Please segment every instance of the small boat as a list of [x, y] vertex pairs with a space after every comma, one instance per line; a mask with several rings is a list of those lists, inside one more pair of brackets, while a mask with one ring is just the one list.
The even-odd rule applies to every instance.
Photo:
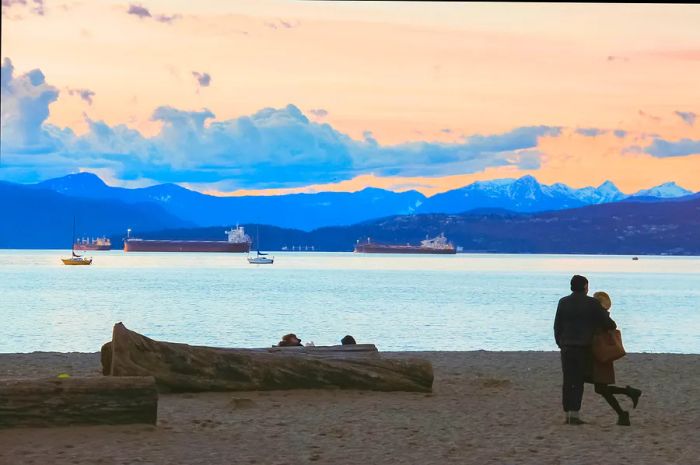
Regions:
[[64, 265], [91, 265], [92, 261], [92, 258], [87, 258], [82, 256], [75, 253], [75, 218], [74, 216], [73, 226], [72, 243], [71, 258], [60, 258]]
[[250, 264], [273, 264], [274, 262], [274, 257], [270, 258], [262, 256], [260, 255], [266, 255], [264, 254], [260, 254], [259, 256], [253, 257], [248, 257], [247, 259]]
[[66, 265], [91, 265], [92, 262], [92, 258], [86, 258], [76, 254], [74, 252], [72, 258], [62, 258], [61, 261]]
[[255, 257], [247, 257], [248, 263], [253, 264], [274, 264], [274, 257], [268, 258], [265, 253], [261, 253], [259, 249], [260, 249], [259, 244], [260, 244], [259, 237], [259, 228], [257, 231], [257, 241], [256, 239], [257, 252]]
[[639, 258], [635, 256], [636, 257], [632, 257], [632, 260], [639, 260]]

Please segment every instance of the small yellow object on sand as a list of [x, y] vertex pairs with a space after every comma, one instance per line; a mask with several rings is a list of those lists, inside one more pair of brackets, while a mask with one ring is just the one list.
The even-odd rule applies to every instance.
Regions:
[[62, 373], [57, 376], [60, 379], [70, 378], [70, 375], [66, 373]]

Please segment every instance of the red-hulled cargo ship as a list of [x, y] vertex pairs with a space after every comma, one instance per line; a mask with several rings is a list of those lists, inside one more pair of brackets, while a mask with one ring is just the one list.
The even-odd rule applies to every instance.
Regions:
[[90, 251], [101, 250], [111, 250], [111, 239], [104, 237], [99, 237], [94, 239], [86, 238], [82, 238], [75, 241], [74, 246], [74, 250]]
[[228, 236], [228, 241], [197, 241], [175, 240], [147, 240], [128, 237], [124, 242], [124, 252], [214, 252], [237, 253], [247, 253], [250, 251], [251, 239], [244, 231], [243, 227], [237, 227], [225, 232]]
[[354, 253], [379, 253], [402, 254], [456, 254], [456, 249], [453, 244], [448, 242], [443, 233], [432, 239], [427, 238], [421, 242], [421, 246], [407, 245], [396, 245], [375, 243], [371, 242], [369, 237], [366, 243], [357, 243], [354, 249]]

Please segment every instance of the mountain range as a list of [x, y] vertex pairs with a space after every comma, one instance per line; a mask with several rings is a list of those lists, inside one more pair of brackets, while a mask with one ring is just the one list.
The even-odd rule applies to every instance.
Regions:
[[206, 195], [174, 184], [164, 184], [143, 188], [128, 189], [108, 186], [99, 177], [89, 173], [80, 173], [46, 181], [29, 187], [46, 189], [73, 197], [116, 200], [126, 203], [136, 203], [149, 202], [160, 206], [173, 215], [200, 226], [243, 223], [260, 223], [307, 230], [329, 225], [352, 224], [369, 219], [391, 215], [412, 213], [425, 197], [416, 191], [400, 193], [380, 189], [368, 188], [358, 192], [328, 192], [313, 194], [295, 194], [275, 196], [253, 196], [231, 197]]
[[95, 236], [123, 231], [135, 225], [142, 231], [149, 231], [172, 227], [193, 227], [193, 223], [179, 219], [155, 203], [149, 202], [140, 202], [129, 204], [118, 200], [108, 199], [96, 199], [68, 196], [44, 189], [36, 189], [21, 185], [0, 182], [0, 248], [70, 248], [73, 222], [75, 216], [77, 235]]
[[392, 215], [431, 213], [457, 213], [482, 208], [496, 208], [519, 212], [533, 212], [565, 209], [642, 197], [652, 200], [680, 197], [693, 193], [671, 182], [629, 195], [623, 194], [612, 182], [607, 181], [597, 187], [572, 188], [562, 183], [543, 185], [530, 175], [516, 179], [504, 179], [475, 182], [467, 186], [428, 197], [416, 191], [396, 192], [370, 187], [356, 192], [325, 192], [310, 194], [293, 194], [274, 196], [212, 196], [193, 191], [174, 184], [164, 184], [143, 188], [129, 189], [109, 186], [93, 173], [80, 173], [45, 181], [31, 186], [40, 189], [46, 189], [69, 196], [100, 200], [109, 199], [130, 204], [148, 202], [161, 206], [167, 212], [185, 221], [201, 226], [243, 223], [273, 224], [280, 227], [307, 230], [325, 226], [347, 225]]
[[[574, 209], [532, 213], [519, 213], [500, 210], [479, 210], [458, 214], [398, 215], [349, 226], [324, 227], [309, 232], [266, 225], [244, 225], [250, 230], [258, 230], [265, 250], [291, 250], [294, 246], [321, 251], [351, 252], [356, 241], [370, 237], [373, 241], [400, 244], [409, 243], [416, 244], [427, 236], [433, 237], [441, 233], [465, 252], [494, 253], [552, 253], [656, 255], [700, 255], [700, 194], [650, 203], [643, 201], [627, 201], [587, 206]], [[223, 227], [163, 230], [143, 234], [143, 238], [214, 240], [219, 238]], [[121, 237], [114, 237], [113, 242], [117, 243]]]

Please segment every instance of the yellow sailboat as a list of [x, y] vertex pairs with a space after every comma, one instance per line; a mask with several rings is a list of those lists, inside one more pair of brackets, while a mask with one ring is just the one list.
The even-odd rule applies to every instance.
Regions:
[[72, 258], [60, 258], [64, 265], [91, 265], [92, 261], [92, 258], [86, 258], [76, 254], [74, 252]]
[[72, 254], [70, 258], [60, 258], [64, 265], [91, 265], [92, 261], [92, 258], [87, 258], [80, 255], [76, 254], [74, 249], [75, 243], [75, 218], [74, 216], [73, 226], [72, 249]]

